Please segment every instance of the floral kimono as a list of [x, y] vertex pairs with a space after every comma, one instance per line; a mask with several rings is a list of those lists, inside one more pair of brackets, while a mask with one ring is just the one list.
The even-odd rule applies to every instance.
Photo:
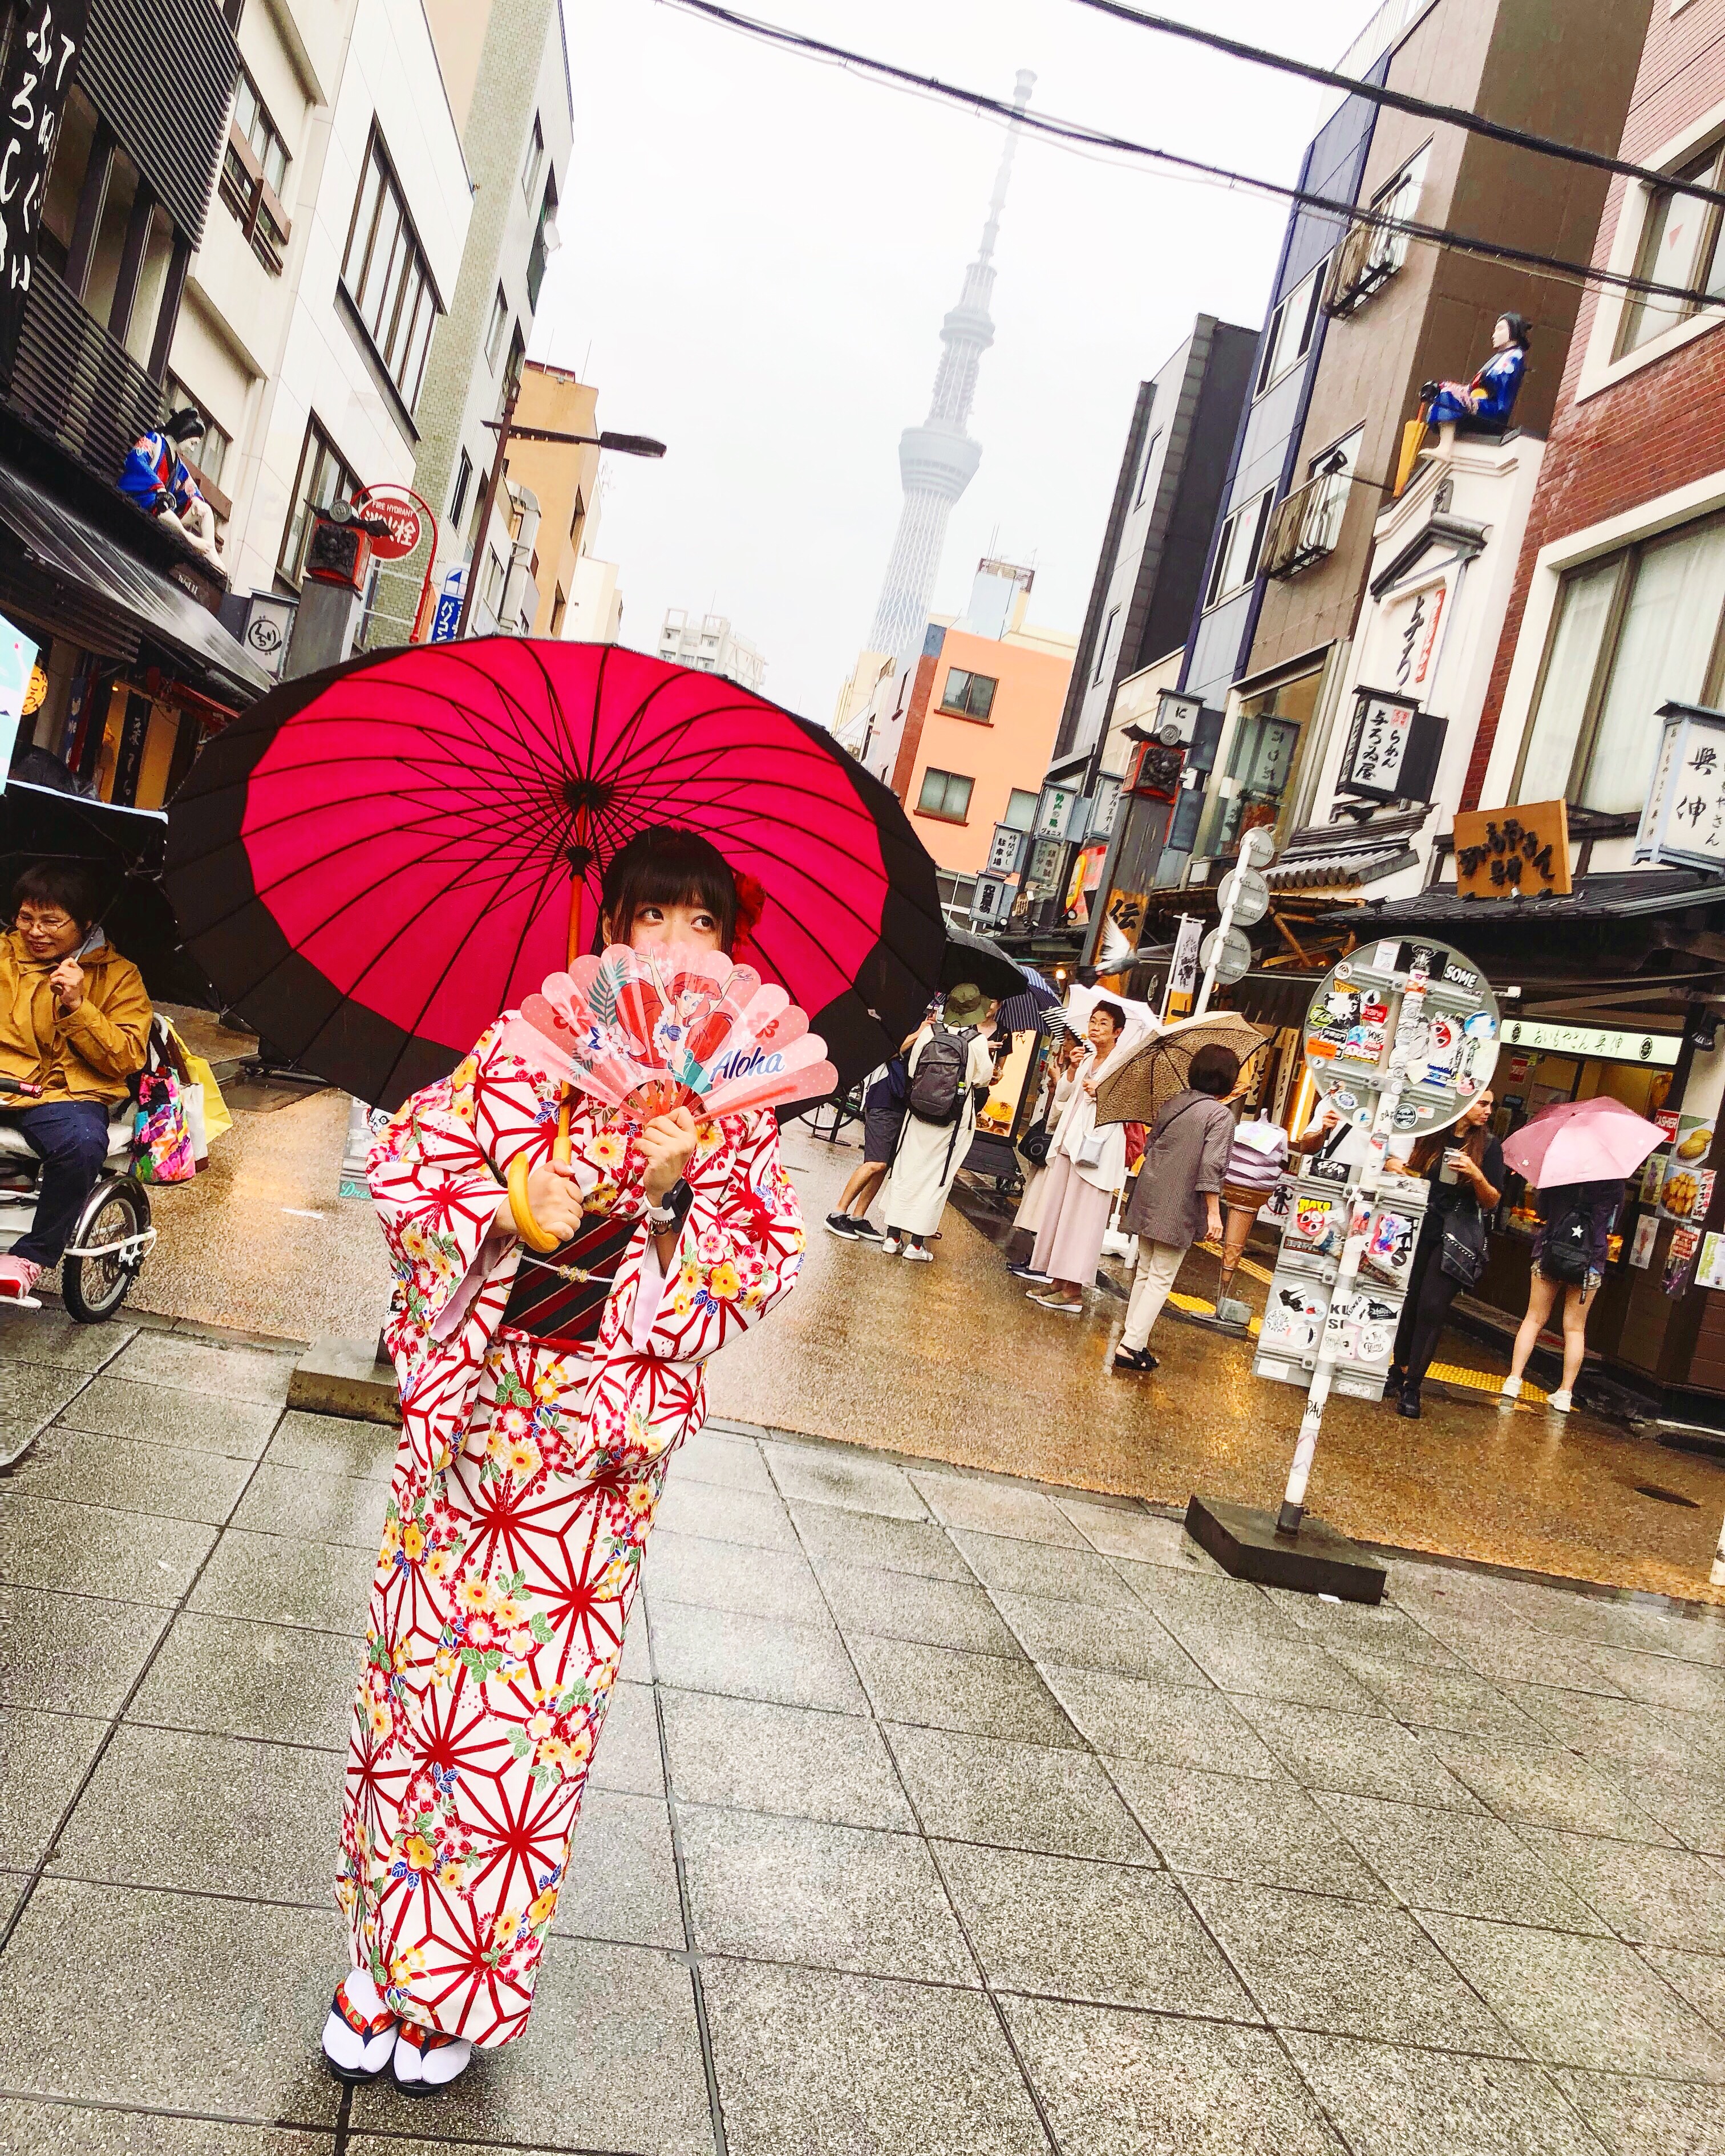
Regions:
[[[703, 1361], [781, 1298], [795, 1280], [804, 1240], [771, 1113], [752, 1112], [702, 1123], [686, 1178], [693, 1199], [665, 1279], [642, 1223], [627, 1240], [593, 1337], [573, 1348], [549, 1343], [506, 1319], [518, 1270], [577, 1294], [603, 1291], [564, 1252], [523, 1268], [521, 1243], [494, 1226], [510, 1161], [522, 1150], [545, 1159], [555, 1137], [561, 1086], [499, 1045], [501, 1021], [449, 1078], [410, 1099], [376, 1144], [368, 1172], [398, 1281], [387, 1337], [400, 1381], [403, 1426], [373, 1588], [347, 1774], [338, 1896], [352, 1927], [354, 1959], [403, 2019], [490, 2047], [522, 2032], [670, 1454], [704, 1419]], [[588, 1224], [621, 1229], [644, 1214], [644, 1162], [611, 1111], [578, 1102], [571, 1122], [572, 1156]]]

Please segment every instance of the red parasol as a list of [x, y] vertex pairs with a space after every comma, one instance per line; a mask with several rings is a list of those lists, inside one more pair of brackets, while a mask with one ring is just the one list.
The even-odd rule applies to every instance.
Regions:
[[453, 1066], [490, 1023], [597, 940], [603, 865], [632, 835], [656, 824], [680, 824], [711, 839], [760, 906], [737, 952], [803, 1008], [846, 1083], [885, 1058], [937, 993], [945, 939], [934, 867], [893, 794], [845, 753], [829, 735], [726, 680], [614, 647], [496, 637], [372, 654], [275, 690], [203, 751], [171, 807], [166, 879], [187, 944], [223, 995], [272, 1048], [375, 1106], [392, 1106]]

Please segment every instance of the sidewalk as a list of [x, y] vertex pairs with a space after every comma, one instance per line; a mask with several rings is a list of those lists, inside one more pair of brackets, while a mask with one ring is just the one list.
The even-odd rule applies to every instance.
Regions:
[[0, 1837], [0, 2148], [174, 2156], [424, 2156], [444, 2148], [707, 2156], [1679, 2156], [1725, 2149], [1725, 1616], [1399, 1560], [1378, 1611], [1271, 1594], [1230, 1581], [1151, 1510], [750, 1429], [711, 1429], [674, 1466], [529, 2035], [432, 2104], [338, 2091], [314, 2048], [342, 1945], [330, 1892], [347, 1707], [389, 1461], [387, 1432], [283, 1413], [289, 1355], [158, 1325], [82, 1329], [47, 1315], [0, 1320], [0, 1378], [11, 1413], [53, 1419], [4, 1488]]

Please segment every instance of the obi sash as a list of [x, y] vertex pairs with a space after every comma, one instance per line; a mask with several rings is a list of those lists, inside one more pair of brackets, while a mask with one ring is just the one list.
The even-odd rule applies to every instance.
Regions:
[[585, 1217], [575, 1237], [544, 1257], [523, 1250], [501, 1323], [547, 1345], [571, 1348], [593, 1342], [599, 1332], [604, 1309], [623, 1258], [640, 1222], [640, 1214]]

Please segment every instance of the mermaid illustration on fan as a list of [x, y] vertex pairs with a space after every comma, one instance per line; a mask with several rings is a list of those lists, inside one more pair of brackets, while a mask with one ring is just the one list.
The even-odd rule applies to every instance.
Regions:
[[1508, 311], [1497, 319], [1492, 333], [1493, 355], [1470, 382], [1428, 382], [1421, 388], [1427, 424], [1439, 429], [1438, 459], [1447, 460], [1451, 454], [1458, 426], [1466, 430], [1502, 429], [1508, 424], [1522, 384], [1530, 341], [1530, 328], [1525, 316]]
[[321, 2042], [332, 2072], [353, 2083], [389, 2071], [404, 2094], [429, 2095], [463, 2072], [475, 2048], [506, 2045], [526, 2027], [590, 1766], [615, 1681], [645, 1543], [675, 1449], [703, 1424], [705, 1360], [771, 1309], [794, 1284], [804, 1243], [797, 1199], [781, 1163], [774, 1105], [830, 1091], [837, 1076], [787, 993], [728, 955], [759, 909], [758, 890], [696, 834], [664, 826], [639, 834], [613, 858], [603, 880], [603, 957], [581, 957], [495, 1024], [450, 1076], [409, 1099], [376, 1144], [368, 1173], [398, 1281], [387, 1337], [399, 1377], [403, 1426], [373, 1586], [347, 1772], [338, 1895], [350, 1925], [352, 1968], [338, 1985]]

